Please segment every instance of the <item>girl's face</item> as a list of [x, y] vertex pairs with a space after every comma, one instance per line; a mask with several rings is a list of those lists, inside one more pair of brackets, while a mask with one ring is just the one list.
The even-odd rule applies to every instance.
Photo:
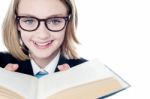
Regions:
[[[18, 30], [20, 31], [22, 40], [24, 43], [28, 48], [30, 52], [30, 55], [34, 58], [43, 59], [52, 58], [56, 56], [60, 49], [60, 47], [64, 39], [66, 27], [66, 25], [64, 25], [65, 27], [60, 31], [55, 32], [53, 31], [48, 30], [48, 29], [45, 25], [44, 21], [41, 21], [39, 26], [36, 30], [32, 31], [27, 31], [23, 30], [18, 24]], [[28, 17], [35, 17], [39, 19], [44, 19], [51, 18], [47, 21], [47, 25], [48, 23], [50, 29], [55, 29], [59, 28], [58, 24], [60, 24], [60, 22], [64, 22], [64, 19], [54, 18], [55, 17], [66, 17], [67, 15], [67, 9], [63, 3], [61, 1], [57, 0], [21, 0], [18, 7], [18, 16], [26, 16], [29, 18], [25, 19], [20, 19], [25, 28], [26, 25], [26, 29], [32, 29], [33, 26], [39, 22], [34, 21], [36, 20]]]

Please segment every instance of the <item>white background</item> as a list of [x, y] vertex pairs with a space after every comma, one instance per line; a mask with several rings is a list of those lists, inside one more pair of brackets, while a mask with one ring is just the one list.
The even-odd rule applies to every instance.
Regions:
[[[79, 39], [82, 44], [77, 48], [81, 56], [88, 59], [99, 58], [101, 62], [107, 65], [129, 83], [131, 86], [130, 88], [108, 98], [109, 99], [150, 99], [150, 94], [148, 89], [150, 89], [150, 51], [150, 4], [149, 0], [76, 0], [77, 7], [79, 15], [79, 21], [77, 35]], [[11, 0], [0, 0], [0, 26], [5, 15], [8, 4]], [[2, 41], [2, 37], [0, 37], [0, 51], [7, 50], [4, 46]]]

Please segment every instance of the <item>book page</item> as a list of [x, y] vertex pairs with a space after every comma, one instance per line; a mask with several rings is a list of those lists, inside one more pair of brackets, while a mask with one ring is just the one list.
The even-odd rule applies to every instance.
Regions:
[[[105, 79], [110, 77], [114, 77], [116, 80], [115, 74], [110, 70], [103, 64], [102, 64], [97, 60], [92, 60], [94, 61], [89, 61], [81, 64], [70, 69], [62, 72], [60, 72], [50, 75], [44, 77], [39, 80], [41, 91], [44, 92], [42, 96], [48, 97], [54, 94], [63, 90], [77, 86], [84, 84], [90, 83], [91, 82]], [[124, 81], [120, 80], [123, 83], [119, 83], [121, 84], [120, 90], [122, 88], [123, 88], [122, 84], [126, 85], [127, 86]]]
[[131, 86], [124, 80], [116, 73], [107, 66], [105, 64], [106, 70], [107, 68], [110, 72], [111, 70], [112, 75], [119, 81], [123, 88], [127, 88]]
[[0, 86], [0, 99], [24, 99], [24, 97], [20, 95], [19, 94], [12, 91], [2, 86]]
[[46, 98], [47, 99], [96, 99], [101, 97], [107, 94], [109, 94], [115, 91], [116, 91], [121, 88], [121, 85], [112, 77], [111, 77], [101, 80], [96, 81], [81, 85], [67, 89], [66, 89], [55, 94]]
[[[38, 80], [36, 78], [29, 75], [24, 74], [20, 73], [14, 72], [9, 71], [2, 68], [0, 68], [0, 76], [1, 74], [0, 83], [0, 87], [1, 89], [0, 94], [7, 94], [8, 90], [10, 92], [14, 92], [17, 96], [17, 94], [25, 98], [26, 99], [33, 99], [36, 97], [34, 96], [35, 94], [36, 89], [37, 91], [36, 87], [37, 89], [37, 84], [36, 84]], [[14, 98], [9, 98], [12, 99]]]

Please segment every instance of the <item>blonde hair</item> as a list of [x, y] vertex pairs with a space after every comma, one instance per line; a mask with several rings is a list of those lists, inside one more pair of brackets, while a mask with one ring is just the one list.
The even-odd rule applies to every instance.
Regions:
[[[11, 2], [7, 13], [5, 19], [3, 23], [3, 27], [2, 29], [3, 31], [3, 35], [4, 43], [8, 50], [16, 59], [20, 60], [24, 60], [29, 59], [29, 57], [24, 51], [20, 43], [20, 36], [17, 30], [16, 15], [16, 11], [17, 11], [20, 0], [11, 0]], [[78, 19], [77, 14], [77, 12], [75, 4], [73, 0], [59, 0], [67, 7], [68, 11], [69, 16], [70, 14], [70, 19], [66, 28], [66, 31], [64, 41], [61, 46], [61, 54], [65, 56], [68, 59], [75, 59], [79, 58], [79, 57], [75, 49], [75, 44], [79, 44], [79, 41], [77, 39], [75, 35], [77, 24]]]

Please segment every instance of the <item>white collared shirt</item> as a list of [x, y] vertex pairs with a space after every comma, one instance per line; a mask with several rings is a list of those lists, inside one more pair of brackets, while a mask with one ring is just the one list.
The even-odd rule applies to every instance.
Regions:
[[33, 72], [34, 76], [35, 75], [40, 71], [44, 71], [44, 70], [48, 72], [50, 75], [50, 73], [54, 73], [55, 70], [57, 66], [59, 59], [60, 55], [60, 51], [55, 57], [46, 67], [41, 69], [34, 61], [32, 58], [31, 61]]

